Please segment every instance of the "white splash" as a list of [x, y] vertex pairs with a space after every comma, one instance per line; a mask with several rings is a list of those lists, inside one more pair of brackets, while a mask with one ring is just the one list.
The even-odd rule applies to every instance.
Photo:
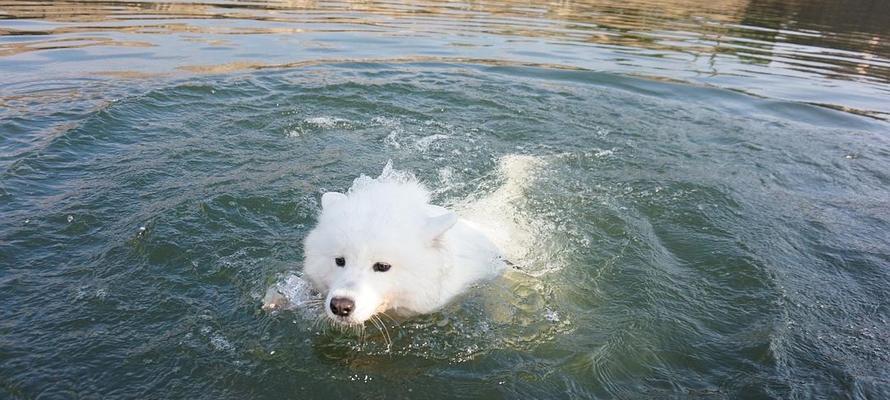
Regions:
[[546, 164], [542, 158], [525, 155], [509, 155], [500, 158], [498, 170], [504, 181], [496, 190], [480, 198], [471, 198], [461, 203], [455, 204], [456, 211], [465, 219], [471, 222], [488, 236], [501, 250], [506, 258], [512, 262], [521, 264], [529, 258], [530, 253], [535, 246], [535, 220], [519, 209], [519, 203], [525, 196], [525, 192], [533, 181], [535, 172]]
[[377, 116], [379, 117], [374, 117], [371, 121], [376, 124], [386, 127], [395, 128], [400, 126], [400, 122], [396, 119], [391, 118], [382, 116]]
[[302, 136], [303, 132], [302, 128], [297, 127], [286, 132], [286, 136], [290, 138], [298, 138]]
[[315, 117], [303, 119], [305, 123], [321, 128], [328, 129], [336, 127], [339, 125], [348, 124], [351, 120], [336, 117], [324, 116]]
[[294, 274], [288, 274], [280, 279], [277, 283], [267, 289], [266, 293], [263, 299], [263, 304], [262, 308], [267, 311], [272, 311], [306, 309], [309, 304], [321, 298], [311, 289], [311, 284], [305, 280], [300, 275]]
[[449, 139], [450, 136], [442, 134], [434, 134], [427, 136], [423, 137], [416, 140], [414, 144], [416, 149], [422, 152], [426, 152], [433, 143], [437, 141], [442, 140]]
[[608, 149], [604, 150], [599, 150], [594, 153], [593, 156], [599, 158], [613, 155], [614, 153], [614, 149]]

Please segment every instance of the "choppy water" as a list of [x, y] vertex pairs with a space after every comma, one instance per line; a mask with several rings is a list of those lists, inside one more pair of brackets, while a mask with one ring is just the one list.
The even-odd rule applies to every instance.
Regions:
[[[889, 398], [890, 387], [890, 182], [888, 5], [880, 1], [641, 1], [576, 3], [220, 2], [0, 2], [0, 389], [0, 398], [328, 398], [333, 397], [480, 398]], [[438, 314], [390, 323], [391, 347], [376, 330], [365, 338], [321, 329], [301, 310], [269, 313], [259, 309], [266, 289], [280, 282], [296, 288], [302, 239], [313, 224], [321, 191], [346, 188], [359, 173], [377, 173], [388, 159], [429, 183], [439, 203], [455, 206], [496, 198], [500, 213], [526, 229], [522, 267]], [[511, 159], [529, 171], [509, 192]]]

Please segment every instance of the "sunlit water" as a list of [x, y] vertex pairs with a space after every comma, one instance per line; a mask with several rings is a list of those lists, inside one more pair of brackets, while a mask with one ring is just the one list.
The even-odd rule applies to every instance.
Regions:
[[[890, 124], [889, 8], [881, 1], [640, 1], [577, 3], [448, 3], [208, 2], [202, 3], [0, 2], [0, 299], [0, 398], [663, 398], [890, 398]], [[301, 242], [315, 221], [321, 192], [346, 189], [358, 174], [376, 175], [390, 158], [397, 168], [412, 171], [433, 190], [435, 200], [487, 225], [518, 267], [436, 314], [387, 322], [382, 332], [369, 325], [363, 335], [324, 328], [310, 305], [263, 311], [263, 299], [270, 287], [296, 299], [313, 297], [300, 276]]]

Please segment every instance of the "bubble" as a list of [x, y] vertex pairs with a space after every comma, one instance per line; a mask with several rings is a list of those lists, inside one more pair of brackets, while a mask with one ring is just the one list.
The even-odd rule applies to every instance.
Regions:
[[548, 308], [549, 309], [545, 309], [544, 314], [545, 319], [546, 319], [551, 322], [559, 322], [560, 318], [557, 312], [553, 310]]
[[234, 346], [222, 335], [218, 333], [214, 333], [210, 339], [211, 344], [216, 350], [221, 351], [229, 352], [234, 350]]

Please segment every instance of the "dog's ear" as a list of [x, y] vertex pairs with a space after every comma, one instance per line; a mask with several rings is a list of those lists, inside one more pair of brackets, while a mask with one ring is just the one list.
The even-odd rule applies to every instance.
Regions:
[[347, 198], [344, 194], [336, 192], [326, 192], [321, 196], [322, 209], [328, 209], [334, 204]]
[[428, 239], [432, 241], [438, 238], [454, 226], [458, 220], [457, 215], [453, 212], [449, 211], [444, 214], [437, 216], [428, 218], [426, 222], [425, 233]]

